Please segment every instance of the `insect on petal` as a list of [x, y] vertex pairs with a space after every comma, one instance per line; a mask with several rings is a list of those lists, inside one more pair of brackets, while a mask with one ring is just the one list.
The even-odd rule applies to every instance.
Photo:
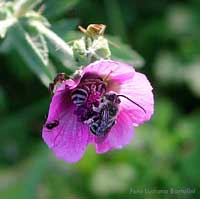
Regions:
[[123, 147], [125, 145], [129, 144], [134, 134], [134, 131], [131, 119], [130, 118], [126, 113], [122, 112], [120, 112], [115, 124], [109, 133], [106, 137], [102, 142], [98, 142], [98, 138], [96, 138], [95, 142], [96, 152], [99, 153], [104, 153], [112, 149], [119, 149]]
[[125, 63], [108, 60], [101, 60], [90, 64], [78, 71], [78, 75], [74, 75], [73, 79], [64, 80], [58, 87], [55, 92], [52, 99], [47, 120], [43, 127], [42, 136], [45, 142], [53, 151], [57, 157], [66, 161], [67, 162], [76, 162], [81, 159], [88, 144], [91, 143], [95, 146], [97, 153], [104, 153], [112, 149], [119, 149], [128, 144], [129, 144], [134, 134], [134, 126], [137, 126], [150, 119], [154, 110], [154, 102], [152, 88], [145, 75], [142, 74], [135, 71], [133, 67]]
[[42, 136], [46, 144], [52, 149], [56, 156], [68, 162], [76, 162], [81, 159], [85, 151], [86, 147], [88, 143], [88, 128], [84, 124], [77, 121], [77, 117], [74, 113], [74, 107], [67, 99], [68, 93], [67, 89], [62, 91], [59, 91], [53, 96], [49, 112], [49, 117], [47, 118], [47, 122], [58, 120], [60, 124], [54, 128], [49, 129], [44, 125], [42, 133]]

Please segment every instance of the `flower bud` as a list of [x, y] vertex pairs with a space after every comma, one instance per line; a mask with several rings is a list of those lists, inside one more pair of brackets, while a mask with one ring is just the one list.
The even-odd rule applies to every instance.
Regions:
[[82, 32], [84, 32], [85, 35], [80, 39], [75, 41], [72, 48], [73, 50], [75, 60], [79, 66], [86, 65], [97, 60], [104, 59], [109, 59], [111, 55], [107, 39], [104, 38], [103, 34], [105, 29], [105, 25], [101, 24], [90, 24], [87, 29], [85, 29], [81, 27], [79, 27]]

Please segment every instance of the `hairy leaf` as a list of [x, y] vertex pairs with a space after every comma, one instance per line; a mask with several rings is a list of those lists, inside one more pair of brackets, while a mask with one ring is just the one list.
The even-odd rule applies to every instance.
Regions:
[[32, 35], [30, 35], [30, 34], [26, 36], [26, 38], [27, 40], [37, 53], [40, 57], [46, 66], [48, 63], [48, 50], [46, 41], [43, 35], [39, 33], [36, 34]]
[[44, 55], [41, 55], [41, 51], [33, 41], [30, 35], [24, 30], [20, 24], [17, 24], [11, 28], [11, 32], [10, 33], [12, 34], [13, 42], [15, 47], [21, 55], [22, 59], [24, 59], [24, 60], [32, 71], [36, 74], [45, 85], [48, 86], [49, 82], [52, 81], [53, 77], [55, 76], [55, 72], [49, 67], [46, 64], [44, 57]]
[[0, 38], [4, 38], [9, 27], [13, 25], [16, 21], [16, 19], [14, 18], [8, 18], [10, 19], [2, 20], [0, 22]]
[[31, 24], [36, 27], [38, 31], [44, 35], [47, 41], [50, 53], [53, 57], [55, 57], [69, 70], [73, 71], [76, 69], [76, 65], [74, 61], [73, 54], [72, 50], [66, 42], [61, 39], [58, 35], [46, 27], [42, 24], [38, 22], [35, 22]]

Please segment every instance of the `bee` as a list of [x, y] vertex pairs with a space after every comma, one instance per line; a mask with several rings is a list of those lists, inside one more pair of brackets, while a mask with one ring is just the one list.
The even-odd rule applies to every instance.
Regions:
[[141, 106], [132, 100], [127, 97], [123, 95], [118, 95], [114, 93], [111, 92], [106, 94], [105, 95], [102, 99], [100, 104], [99, 107], [95, 108], [94, 109], [95, 112], [98, 112], [98, 115], [93, 118], [91, 123], [89, 124], [89, 128], [91, 132], [92, 133], [96, 136], [101, 137], [103, 137], [109, 133], [109, 132], [116, 122], [117, 116], [119, 109], [119, 105], [121, 102], [120, 97], [123, 97], [130, 101], [139, 107], [146, 113], [146, 110]]
[[89, 124], [89, 128], [92, 133], [97, 136], [104, 136], [108, 133], [115, 123], [118, 111], [118, 105], [119, 105], [121, 101], [120, 100], [115, 93], [107, 93], [102, 99], [99, 106], [100, 107], [94, 108], [94, 111], [98, 112], [99, 114], [93, 118], [92, 122]]
[[53, 83], [50, 83], [49, 85], [49, 89], [50, 93], [53, 93], [51, 94], [55, 93], [56, 90], [61, 83], [68, 78], [66, 74], [64, 73], [61, 73], [57, 74], [58, 75], [54, 78]]
[[57, 120], [53, 120], [53, 121], [45, 124], [45, 127], [50, 130], [51, 130], [59, 125], [59, 121]]
[[78, 107], [82, 106], [86, 102], [88, 97], [88, 93], [87, 90], [86, 90], [82, 88], [79, 88], [75, 89], [72, 93], [72, 94], [71, 98], [73, 103]]
[[[115, 123], [115, 117], [116, 115], [112, 117], [109, 115], [109, 111], [107, 106], [105, 105], [104, 105], [98, 116], [93, 118], [92, 122], [89, 124], [89, 128], [90, 130], [94, 135], [99, 137], [104, 136], [107, 134]], [[114, 110], [116, 107], [116, 106], [112, 106], [115, 107]]]
[[73, 103], [78, 107], [84, 106], [87, 101], [89, 96], [96, 93], [97, 92], [101, 95], [103, 95], [104, 94], [106, 90], [106, 86], [104, 80], [100, 78], [92, 79], [94, 78], [90, 78], [86, 79], [83, 79], [82, 81], [77, 88], [72, 91], [71, 98]]

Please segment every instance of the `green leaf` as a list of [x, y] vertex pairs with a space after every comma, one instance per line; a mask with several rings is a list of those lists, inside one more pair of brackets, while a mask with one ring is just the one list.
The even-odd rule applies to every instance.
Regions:
[[119, 38], [110, 36], [106, 36], [110, 42], [110, 48], [112, 56], [111, 56], [113, 60], [125, 61], [126, 62], [132, 65], [136, 68], [141, 67], [143, 66], [145, 62], [143, 58], [134, 50], [128, 45], [122, 42]]
[[20, 18], [21, 21], [25, 24], [30, 24], [35, 21], [37, 21], [43, 24], [44, 26], [49, 27], [51, 26], [48, 20], [46, 20], [48, 19], [44, 17], [38, 12], [37, 12], [30, 10], [32, 11], [28, 11], [25, 15]]
[[9, 18], [13, 16], [13, 13], [14, 11], [12, 2], [5, 1], [1, 1], [0, 4], [0, 20], [7, 20], [5, 19]]
[[37, 53], [40, 57], [44, 64], [47, 65], [49, 60], [48, 59], [48, 50], [47, 46], [46, 41], [43, 35], [38, 32], [38, 33], [32, 35], [28, 34], [26, 38], [32, 47]]
[[80, 0], [59, 0], [61, 1], [47, 0], [44, 1], [46, 8], [44, 12], [44, 15], [48, 17], [49, 18], [55, 18], [60, 16], [70, 9], [74, 7], [79, 1]]
[[12, 43], [12, 39], [10, 34], [8, 34], [2, 41], [0, 44], [0, 53], [3, 53], [1, 54], [5, 53], [5, 54], [9, 52], [12, 48], [13, 47]]
[[13, 25], [16, 21], [16, 19], [14, 18], [10, 18], [5, 20], [0, 21], [0, 38], [4, 38], [6, 34], [9, 27]]
[[16, 17], [20, 17], [22, 16], [28, 11], [32, 9], [43, 0], [16, 0], [14, 4], [15, 15]]
[[11, 3], [9, 2], [3, 2], [1, 3], [0, 4], [0, 38], [4, 38], [9, 27], [13, 25], [17, 20], [13, 15], [13, 8]]
[[15, 45], [16, 50], [21, 54], [21, 56], [27, 64], [27, 65], [40, 79], [43, 83], [44, 85], [48, 86], [49, 84], [52, 80], [55, 75], [55, 73], [52, 68], [48, 67], [45, 62], [44, 57], [44, 55], [41, 55], [41, 48], [40, 50], [34, 42], [33, 44], [33, 40], [32, 40], [30, 35], [24, 30], [20, 24], [16, 24], [16, 25], [11, 27], [11, 29], [10, 33], [12, 34], [13, 42]]
[[76, 64], [73, 57], [73, 53], [72, 50], [68, 44], [64, 41], [55, 33], [40, 23], [35, 21], [31, 24], [36, 27], [38, 31], [44, 35], [47, 41], [48, 46], [49, 48], [50, 54], [61, 62], [66, 68], [72, 72], [77, 69]]

